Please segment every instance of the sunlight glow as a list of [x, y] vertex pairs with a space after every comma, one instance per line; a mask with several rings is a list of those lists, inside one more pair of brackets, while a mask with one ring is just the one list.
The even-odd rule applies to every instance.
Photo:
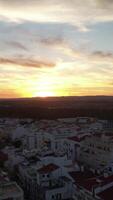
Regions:
[[43, 97], [48, 97], [55, 96], [54, 92], [48, 91], [41, 91], [37, 93], [36, 96]]

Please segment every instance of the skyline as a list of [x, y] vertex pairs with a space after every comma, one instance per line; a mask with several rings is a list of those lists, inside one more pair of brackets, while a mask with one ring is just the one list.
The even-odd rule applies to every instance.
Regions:
[[41, 96], [43, 97], [48, 96], [62, 96], [113, 95], [113, 17], [113, 0], [88, 0], [84, 1], [72, 0], [37, 0], [26, 0], [22, 1], [12, 0], [0, 0], [0, 98], [26, 97]]

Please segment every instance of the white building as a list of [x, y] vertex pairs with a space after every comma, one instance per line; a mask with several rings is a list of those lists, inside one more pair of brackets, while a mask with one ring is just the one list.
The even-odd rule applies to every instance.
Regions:
[[5, 166], [9, 169], [7, 170], [13, 171], [15, 166], [16, 165], [17, 165], [23, 161], [24, 161], [25, 158], [24, 157], [21, 150], [19, 153], [19, 150], [14, 148], [13, 146], [9, 147], [11, 146], [7, 147], [4, 149], [4, 154], [5, 152], [8, 156], [8, 160], [5, 162]]
[[10, 135], [11, 139], [13, 140], [11, 141], [21, 140], [24, 136], [28, 134], [28, 131], [22, 126], [18, 126], [18, 127], [14, 129]]
[[39, 161], [38, 163], [34, 163], [30, 164], [29, 162], [25, 162], [19, 165], [18, 170], [19, 174], [18, 175], [19, 178], [21, 183], [23, 186], [27, 199], [34, 200], [38, 199], [42, 200], [63, 199], [71, 198], [72, 196], [72, 180], [65, 176], [66, 173], [63, 168], [57, 165], [52, 163], [46, 164], [45, 165], [43, 161]]
[[111, 133], [100, 133], [92, 135], [85, 137], [85, 138], [82, 143], [80, 150], [80, 155], [79, 160], [90, 167], [96, 169], [103, 169], [108, 165], [113, 162], [113, 134]]
[[68, 199], [72, 197], [72, 182], [68, 177], [62, 176], [62, 169], [58, 166], [54, 164], [51, 163], [38, 169], [37, 178], [38, 183], [39, 187], [39, 198], [42, 200], [50, 200], [54, 199], [57, 200]]

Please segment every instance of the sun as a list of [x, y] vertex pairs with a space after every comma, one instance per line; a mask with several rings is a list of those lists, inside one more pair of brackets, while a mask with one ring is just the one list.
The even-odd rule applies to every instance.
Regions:
[[32, 93], [33, 95], [31, 96], [40, 97], [49, 97], [56, 96], [56, 91], [54, 87], [54, 81], [51, 77], [47, 76], [44, 76], [40, 78], [35, 85], [35, 86]]
[[37, 93], [37, 96], [42, 97], [50, 97], [54, 96], [54, 93], [50, 91], [41, 91]]

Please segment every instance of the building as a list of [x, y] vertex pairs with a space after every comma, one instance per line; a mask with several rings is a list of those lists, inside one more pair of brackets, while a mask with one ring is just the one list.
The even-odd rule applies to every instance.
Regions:
[[42, 167], [38, 170], [37, 177], [37, 179], [39, 187], [39, 199], [42, 200], [53, 200], [51, 199], [58, 200], [65, 200], [71, 198], [72, 198], [72, 181], [68, 177], [62, 176], [62, 171], [60, 167], [54, 164], [51, 163], [47, 165]]
[[4, 166], [5, 162], [8, 160], [8, 154], [4, 153], [5, 152], [0, 151], [0, 167]]
[[22, 187], [24, 190], [26, 199], [34, 200], [38, 199], [39, 200], [50, 200], [54, 199], [58, 200], [63, 199], [67, 199], [72, 197], [72, 183], [71, 179], [70, 179], [64, 175], [64, 172], [63, 172], [61, 167], [53, 163], [51, 163], [44, 165], [43, 162], [39, 161], [38, 163], [34, 163], [30, 164], [30, 162], [25, 162], [19, 165], [18, 168], [18, 175], [19, 181], [22, 186]]
[[18, 186], [16, 182], [9, 182], [5, 183], [0, 183], [0, 200], [23, 200], [24, 198], [22, 189]]
[[102, 170], [112, 163], [113, 159], [113, 134], [112, 132], [110, 133], [100, 133], [92, 135], [85, 137], [81, 145], [80, 152], [79, 160], [84, 164], [92, 168], [96, 169], [100, 169]]
[[70, 172], [70, 175], [73, 179], [73, 198], [76, 200], [80, 199], [81, 200], [109, 200], [113, 199], [113, 175], [106, 174], [100, 175], [93, 174], [91, 171], [85, 170], [86, 171], [78, 172]]

